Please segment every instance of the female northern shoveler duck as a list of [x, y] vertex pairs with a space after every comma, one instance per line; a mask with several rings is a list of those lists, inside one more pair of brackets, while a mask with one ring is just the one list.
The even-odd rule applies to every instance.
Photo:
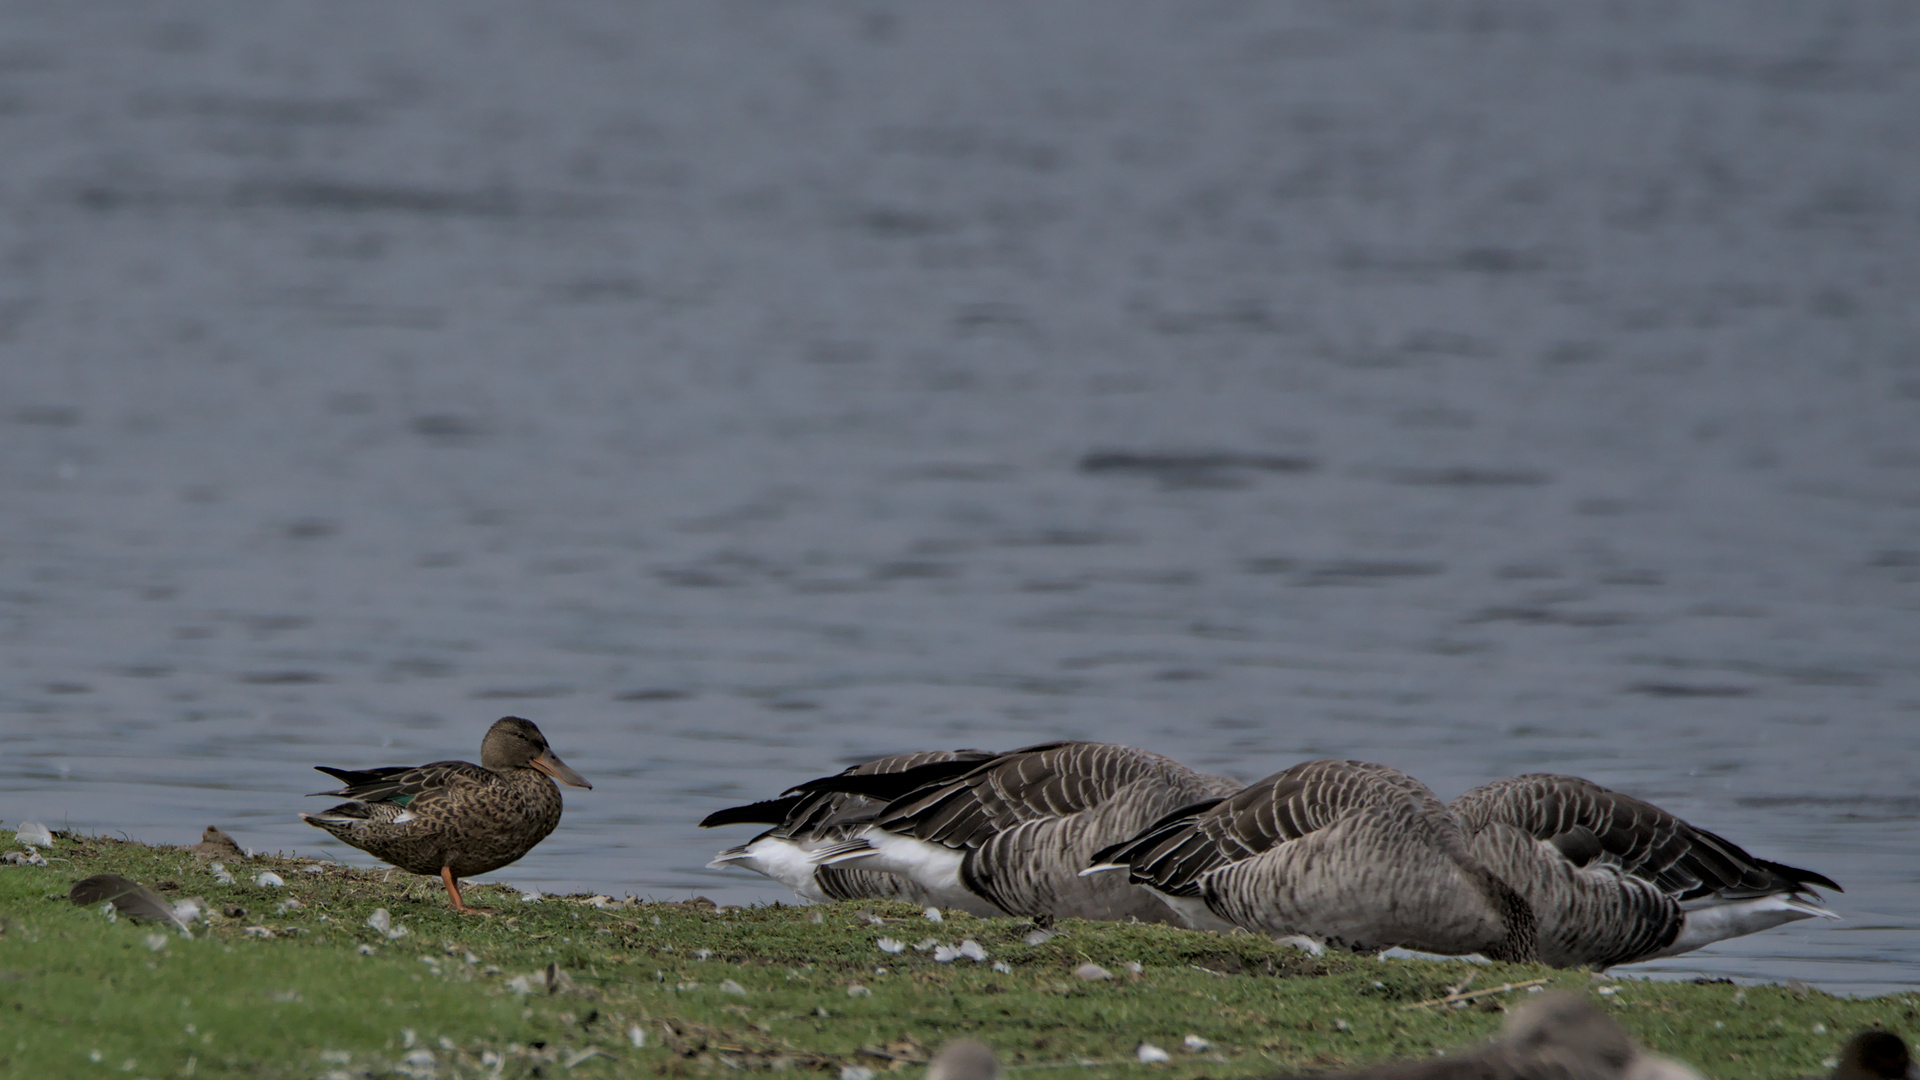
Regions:
[[315, 768], [345, 782], [343, 788], [313, 794], [345, 797], [351, 800], [317, 814], [300, 814], [302, 819], [351, 845], [409, 872], [443, 879], [455, 911], [476, 911], [464, 903], [456, 881], [503, 867], [522, 857], [556, 828], [562, 813], [562, 798], [554, 780], [590, 790], [592, 785], [554, 755], [540, 730], [529, 720], [508, 716], [494, 723], [483, 740], [480, 766], [454, 759], [413, 767], [390, 767], [358, 771], [321, 766]]

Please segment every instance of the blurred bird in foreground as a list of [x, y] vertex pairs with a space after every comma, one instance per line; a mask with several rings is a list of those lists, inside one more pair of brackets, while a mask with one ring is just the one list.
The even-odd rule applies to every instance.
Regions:
[[1920, 1069], [1915, 1068], [1906, 1043], [1899, 1036], [1885, 1030], [1871, 1030], [1861, 1032], [1852, 1037], [1842, 1050], [1831, 1080], [1920, 1080]]
[[1320, 1075], [1317, 1080], [1475, 1080], [1704, 1080], [1699, 1073], [1679, 1061], [1648, 1053], [1598, 1007], [1573, 994], [1549, 992], [1516, 1008], [1496, 1042], [1436, 1058], [1386, 1063], [1346, 1073]]
[[974, 1039], [961, 1039], [948, 1044], [933, 1058], [924, 1080], [1003, 1080], [1004, 1074], [992, 1049], [984, 1043]]

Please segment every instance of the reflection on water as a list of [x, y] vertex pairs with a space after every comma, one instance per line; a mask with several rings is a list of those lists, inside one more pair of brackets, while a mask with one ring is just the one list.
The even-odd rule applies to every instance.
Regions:
[[1514, 771], [1571, 771], [1650, 799], [1769, 858], [1814, 868], [1846, 884], [1838, 926], [1794, 925], [1637, 970], [1806, 982], [1866, 994], [1914, 985], [1920, 606], [1920, 384], [1911, 301], [1916, 292], [1915, 13], [1725, 12], [1706, 4], [1640, 15], [1480, 8], [1457, 25], [1426, 7], [1161, 10], [983, 8], [904, 14], [794, 5], [740, 21], [724, 10], [370, 8], [319, 18], [298, 5], [255, 4], [227, 19], [46, 7], [0, 34], [0, 140], [11, 168], [0, 240], [0, 815], [185, 844], [215, 822], [252, 846], [363, 859], [294, 819], [322, 764], [354, 767], [472, 756], [494, 717], [527, 714], [589, 779], [556, 835], [503, 876], [530, 885], [741, 902], [784, 898], [769, 882], [703, 864], [740, 835], [693, 828], [705, 813], [881, 752], [1078, 737], [1133, 743], [1251, 780], [1310, 756], [1368, 757], [1415, 773], [1445, 797]]

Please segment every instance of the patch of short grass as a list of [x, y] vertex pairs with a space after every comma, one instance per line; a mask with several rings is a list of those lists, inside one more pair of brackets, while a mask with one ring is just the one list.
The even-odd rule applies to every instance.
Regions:
[[[1610, 980], [1536, 967], [1307, 955], [1256, 936], [1200, 933], [1167, 927], [1067, 922], [1039, 941], [1030, 922], [949, 914], [937, 924], [905, 905], [775, 906], [720, 910], [704, 902], [657, 904], [558, 897], [527, 904], [514, 889], [476, 885], [469, 901], [499, 908], [493, 917], [455, 915], [433, 880], [269, 856], [230, 863], [231, 886], [179, 849], [60, 834], [45, 867], [0, 867], [0, 1074], [42, 1076], [615, 1076], [773, 1069], [837, 1072], [844, 1063], [907, 1070], [946, 1040], [966, 1034], [987, 1040], [1015, 1070], [1075, 1064], [1074, 1074], [1231, 1078], [1429, 1055], [1492, 1035], [1521, 990], [1485, 996], [1462, 1008], [1413, 1007], [1471, 979], [1470, 991], [1534, 979], [1595, 996], [1645, 1043], [1722, 1078], [1814, 1075], [1850, 1032], [1877, 1022], [1906, 1033], [1914, 1029], [1920, 995], [1857, 1001], [1784, 988]], [[169, 898], [200, 897], [214, 914], [190, 939], [66, 902], [72, 882], [96, 872], [116, 872], [157, 887]], [[988, 959], [939, 962], [929, 942], [950, 946], [972, 939]], [[1148, 1067], [1134, 1062], [1142, 1040], [1169, 1050], [1172, 1062]], [[407, 934], [391, 938], [367, 924], [379, 907]], [[1075, 973], [1088, 963], [1113, 976], [1089, 982]], [[276, 888], [254, 882], [267, 869], [286, 881]], [[906, 946], [884, 953], [882, 937]]]

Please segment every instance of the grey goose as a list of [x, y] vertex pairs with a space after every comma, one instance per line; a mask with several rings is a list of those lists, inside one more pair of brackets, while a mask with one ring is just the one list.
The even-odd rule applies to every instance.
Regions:
[[1423, 784], [1387, 766], [1354, 761], [1319, 760], [1291, 766], [1228, 797], [1188, 807], [1169, 815], [1129, 841], [1099, 852], [1087, 876], [1124, 878], [1153, 892], [1194, 928], [1249, 930], [1365, 952], [1399, 946], [1448, 956], [1479, 953], [1493, 959], [1523, 961], [1534, 958], [1534, 921], [1526, 901], [1472, 856], [1458, 822]]
[[[1176, 808], [1238, 789], [1238, 781], [1198, 773], [1162, 755], [1121, 745], [1070, 741], [1038, 744], [1001, 755], [962, 774], [935, 780], [898, 795], [847, 842], [815, 851], [810, 857], [824, 865], [856, 867], [899, 875], [914, 881], [941, 905], [981, 914], [1173, 922], [1165, 906], [1121, 877], [1088, 880], [1079, 873], [1095, 853], [1130, 836]], [[814, 781], [823, 788], [862, 788], [860, 777]]]
[[[818, 849], [844, 842], [865, 825], [857, 824], [885, 806], [885, 800], [852, 791], [803, 789], [790, 789], [780, 798], [717, 811], [700, 822], [702, 828], [747, 823], [774, 825], [742, 845], [723, 850], [707, 865], [711, 868], [741, 866], [783, 883], [804, 899], [817, 902], [862, 899], [895, 899], [920, 904], [931, 904], [935, 899], [907, 878], [868, 869], [818, 864], [811, 856]], [[986, 750], [920, 751], [886, 756], [844, 769], [837, 777], [913, 776], [913, 786], [931, 779], [944, 768], [962, 772], [997, 755]]]
[[1566, 992], [1547, 992], [1514, 1008], [1499, 1038], [1490, 1043], [1438, 1057], [1384, 1063], [1349, 1072], [1316, 1074], [1315, 1080], [1703, 1080], [1698, 1072], [1681, 1062], [1647, 1052], [1597, 1006]]
[[1604, 967], [1687, 952], [1716, 941], [1811, 917], [1835, 918], [1810, 887], [1841, 888], [1818, 873], [1755, 858], [1740, 847], [1651, 804], [1570, 775], [1530, 774], [1500, 780], [1469, 791], [1450, 804], [1475, 856], [1527, 898], [1537, 918], [1539, 959], [1551, 965]]

